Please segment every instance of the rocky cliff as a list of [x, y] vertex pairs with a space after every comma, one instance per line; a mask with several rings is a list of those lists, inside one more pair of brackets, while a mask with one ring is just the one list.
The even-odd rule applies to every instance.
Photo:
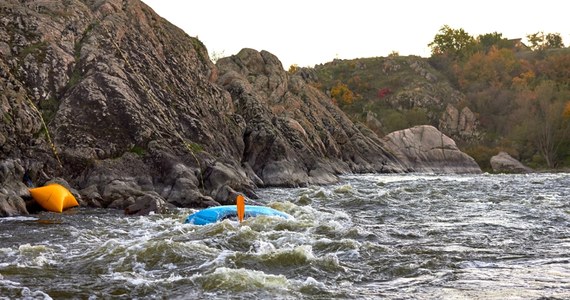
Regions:
[[237, 191], [255, 198], [254, 187], [269, 185], [290, 186], [335, 182], [337, 174], [347, 172], [401, 172], [406, 170], [394, 156], [384, 150], [383, 142], [369, 130], [354, 124], [322, 93], [308, 84], [302, 76], [285, 73], [278, 59], [269, 53], [246, 49], [236, 55], [219, 61], [217, 67], [210, 61], [205, 46], [197, 39], [189, 36], [154, 13], [149, 7], [137, 0], [90, 0], [22, 1], [9, 0], [0, 2], [0, 106], [2, 110], [0, 133], [0, 158], [2, 164], [0, 200], [4, 215], [26, 213], [23, 199], [28, 196], [20, 178], [26, 172], [38, 186], [55, 177], [60, 177], [74, 188], [82, 204], [126, 209], [130, 212], [168, 206], [199, 207], [231, 202]]
[[247, 123], [244, 135], [245, 150], [243, 160], [268, 185], [285, 185], [309, 183], [324, 184], [336, 181], [334, 174], [350, 172], [403, 172], [403, 168], [397, 160], [383, 148], [383, 142], [374, 134], [364, 127], [353, 124], [343, 112], [331, 102], [330, 98], [312, 86], [300, 74], [291, 76], [283, 70], [281, 62], [273, 55], [265, 51], [260, 52], [246, 48], [236, 55], [221, 59], [217, 63], [220, 75], [218, 82], [230, 93], [237, 110]]

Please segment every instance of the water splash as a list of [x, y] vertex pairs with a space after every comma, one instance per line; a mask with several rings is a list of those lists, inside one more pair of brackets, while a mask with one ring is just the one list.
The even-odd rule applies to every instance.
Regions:
[[182, 209], [171, 214], [129, 217], [112, 210], [79, 209], [72, 214], [41, 214], [33, 217], [0, 219], [0, 296], [12, 298], [104, 298], [110, 295], [119, 298], [220, 299], [237, 298], [416, 299], [466, 298], [505, 299], [538, 298], [570, 298], [570, 205], [567, 200], [570, 195], [570, 174], [495, 175], [490, 174], [458, 176], [426, 174], [383, 175], [369, 174], [344, 176], [339, 184], [330, 186], [310, 186], [293, 189], [262, 189], [257, 192], [265, 204], [293, 215], [295, 220], [268, 217], [250, 218], [241, 223], [228, 220], [205, 226], [183, 224], [184, 217], [196, 210]]

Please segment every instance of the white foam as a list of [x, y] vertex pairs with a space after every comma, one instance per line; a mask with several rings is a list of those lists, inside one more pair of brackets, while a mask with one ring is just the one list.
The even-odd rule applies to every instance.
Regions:
[[198, 269], [207, 268], [211, 266], [223, 265], [225, 262], [227, 257], [228, 257], [234, 254], [234, 251], [226, 250], [222, 250], [214, 260], [204, 263], [198, 267]]
[[57, 265], [57, 261], [52, 258], [56, 255], [54, 250], [45, 245], [39, 245], [23, 244], [18, 247], [18, 252], [17, 266], [22, 267], [42, 267], [46, 265]]
[[26, 216], [16, 216], [12, 217], [6, 217], [0, 218], [0, 222], [17, 221], [31, 221], [38, 220], [40, 219], [36, 217]]
[[275, 275], [267, 274], [261, 271], [246, 269], [243, 268], [235, 269], [225, 267], [221, 267], [216, 269], [213, 273], [205, 274], [195, 274], [190, 278], [194, 281], [202, 281], [203, 286], [207, 289], [224, 290], [230, 290], [237, 289], [242, 291], [247, 290], [272, 289], [287, 289], [290, 285], [289, 279], [282, 275]]
[[22, 293], [21, 293], [25, 300], [26, 299], [36, 299], [51, 300], [54, 298], [52, 298], [47, 294], [42, 291], [37, 290], [32, 292], [29, 288], [25, 287], [22, 289]]
[[261, 240], [256, 240], [254, 243], [253, 247], [256, 249], [254, 250], [256, 254], [267, 254], [276, 251], [276, 248], [272, 243]]
[[310, 276], [306, 278], [305, 282], [303, 282], [303, 285], [308, 286], [310, 286], [325, 290], [327, 288], [325, 284], [321, 282], [318, 281], [312, 277], [311, 278]]
[[170, 276], [165, 278], [159, 278], [155, 277], [153, 273], [143, 270], [143, 272], [114, 272], [107, 275], [102, 276], [108, 278], [115, 281], [122, 281], [126, 282], [131, 285], [138, 286], [150, 286], [156, 284], [171, 283], [179, 281], [185, 278], [179, 275], [170, 274]]

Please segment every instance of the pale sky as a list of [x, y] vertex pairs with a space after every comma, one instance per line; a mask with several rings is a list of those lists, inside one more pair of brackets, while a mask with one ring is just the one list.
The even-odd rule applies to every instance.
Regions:
[[431, 53], [428, 45], [445, 23], [454, 29], [462, 28], [472, 36], [495, 32], [502, 33], [504, 38], [525, 38], [529, 34], [539, 32], [560, 34], [566, 47], [570, 42], [570, 24], [567, 3], [561, 0], [521, 1], [482, 0], [473, 1], [431, 0], [394, 0], [390, 1], [372, 0], [210, 0], [142, 0], [161, 16], [182, 29], [190, 36], [197, 37], [207, 46], [210, 57], [214, 53], [230, 56], [245, 48], [270, 51], [280, 59], [285, 70], [293, 63], [303, 67], [331, 61], [336, 58], [345, 59], [386, 56], [395, 51], [402, 55], [417, 55], [428, 58]]

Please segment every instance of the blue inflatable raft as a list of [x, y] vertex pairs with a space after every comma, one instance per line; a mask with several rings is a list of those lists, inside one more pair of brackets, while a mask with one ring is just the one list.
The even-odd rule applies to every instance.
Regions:
[[[197, 212], [188, 216], [185, 222], [186, 223], [198, 225], [204, 225], [217, 222], [227, 218], [237, 218], [237, 207], [234, 205], [226, 205], [222, 206], [217, 206], [208, 208]], [[268, 207], [251, 205], [245, 205], [245, 214], [244, 218], [260, 216], [262, 215], [267, 216], [276, 216], [288, 219], [294, 218], [288, 214]]]

